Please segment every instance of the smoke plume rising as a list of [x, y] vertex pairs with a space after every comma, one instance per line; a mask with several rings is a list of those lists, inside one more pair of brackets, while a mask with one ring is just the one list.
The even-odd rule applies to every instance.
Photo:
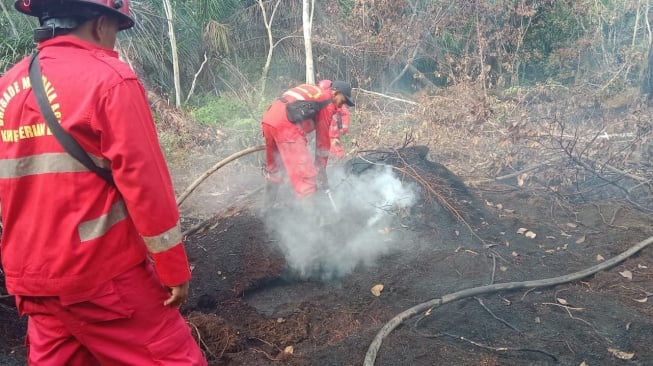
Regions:
[[359, 175], [347, 174], [341, 169], [331, 169], [329, 173], [332, 194], [331, 199], [323, 192], [318, 192], [312, 200], [299, 200], [293, 196], [283, 199], [289, 204], [283, 209], [276, 210], [266, 216], [266, 224], [278, 241], [277, 243], [285, 256], [289, 272], [303, 279], [313, 278], [327, 280], [341, 277], [351, 272], [359, 265], [372, 265], [379, 257], [393, 250], [392, 230], [388, 226], [395, 215], [410, 208], [416, 202], [416, 194], [411, 187], [400, 181], [393, 173], [392, 168], [379, 166], [365, 171]]

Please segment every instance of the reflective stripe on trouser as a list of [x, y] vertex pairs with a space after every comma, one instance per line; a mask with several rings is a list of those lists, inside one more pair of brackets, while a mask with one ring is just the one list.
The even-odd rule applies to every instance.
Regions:
[[317, 170], [312, 160], [310, 152], [307, 146], [307, 139], [300, 129], [294, 126], [278, 129], [264, 123], [262, 126], [266, 144], [266, 156], [267, 172], [270, 177], [278, 177], [280, 173], [279, 159], [283, 163], [293, 188], [298, 197], [303, 198], [313, 194], [316, 190], [316, 182]]
[[168, 296], [155, 274], [149, 262], [145, 262], [86, 293], [71, 296], [49, 297], [15, 297], [20, 314], [29, 314], [27, 336], [29, 365], [40, 366], [137, 365], [203, 365], [207, 364], [186, 323], [178, 309], [164, 306], [163, 302]]

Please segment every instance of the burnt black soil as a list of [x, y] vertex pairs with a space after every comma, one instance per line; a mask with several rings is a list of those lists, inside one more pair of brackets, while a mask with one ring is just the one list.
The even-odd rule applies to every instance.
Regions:
[[[340, 210], [337, 221], [324, 223], [300, 213], [302, 208], [290, 204], [264, 216], [260, 212], [260, 196], [236, 203], [228, 211], [186, 239], [193, 273], [190, 302], [182, 309], [212, 365], [361, 365], [373, 337], [389, 319], [410, 307], [461, 290], [489, 284], [552, 278], [584, 269], [611, 258], [653, 234], [650, 218], [622, 202], [600, 201], [572, 204], [549, 192], [496, 183], [470, 188], [443, 166], [426, 158], [428, 150], [420, 147], [400, 151], [376, 152], [346, 165], [344, 178], [331, 184], [336, 198], [356, 194], [356, 189], [343, 183], [366, 172], [381, 172], [388, 165], [396, 178], [417, 193], [415, 202], [408, 208], [384, 208], [384, 219], [370, 224], [355, 202], [339, 200]], [[650, 345], [653, 330], [653, 299], [648, 298], [653, 291], [653, 249], [647, 248], [614, 267], [576, 282], [544, 288], [498, 292], [451, 302], [406, 322], [383, 340], [375, 365], [582, 365], [653, 365], [653, 350]], [[17, 322], [9, 298], [0, 300], [0, 364], [5, 356], [13, 360], [25, 360], [21, 346], [24, 321]], [[289, 261], [288, 237], [277, 217], [286, 210], [294, 220], [292, 234], [308, 243], [318, 243], [317, 257], [300, 269]], [[350, 253], [349, 241], [365, 232], [365, 244], [380, 251], [359, 251], [333, 262], [318, 256]], [[331, 268], [363, 253], [356, 265]], [[183, 222], [188, 228], [202, 221], [187, 216]], [[379, 297], [372, 294], [371, 287], [380, 284], [384, 285]], [[316, 237], [302, 237], [306, 231], [317, 233]], [[321, 206], [324, 215], [330, 207]]]

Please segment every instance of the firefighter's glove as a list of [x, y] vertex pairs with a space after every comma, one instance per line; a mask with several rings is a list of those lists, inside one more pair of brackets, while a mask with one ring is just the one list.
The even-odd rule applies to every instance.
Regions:
[[329, 189], [329, 184], [327, 175], [325, 169], [320, 169], [317, 176], [317, 182], [316, 180], [317, 185], [317, 189], [325, 191]]
[[344, 150], [341, 142], [339, 138], [334, 138], [331, 141], [330, 149], [329, 153], [331, 157], [332, 156], [338, 158], [343, 158], [345, 154], [344, 155]]

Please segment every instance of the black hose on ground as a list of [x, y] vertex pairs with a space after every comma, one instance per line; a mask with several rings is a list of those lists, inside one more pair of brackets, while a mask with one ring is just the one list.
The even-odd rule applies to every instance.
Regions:
[[476, 287], [445, 295], [440, 298], [433, 299], [410, 308], [397, 315], [384, 325], [374, 338], [367, 351], [363, 366], [373, 366], [379, 349], [382, 343], [383, 339], [402, 323], [406, 320], [428, 309], [469, 297], [501, 291], [528, 288], [546, 287], [575, 281], [610, 268], [638, 252], [653, 242], [653, 237], [650, 237], [636, 244], [632, 247], [617, 256], [596, 265], [580, 271], [566, 275], [547, 279], [496, 284]]

